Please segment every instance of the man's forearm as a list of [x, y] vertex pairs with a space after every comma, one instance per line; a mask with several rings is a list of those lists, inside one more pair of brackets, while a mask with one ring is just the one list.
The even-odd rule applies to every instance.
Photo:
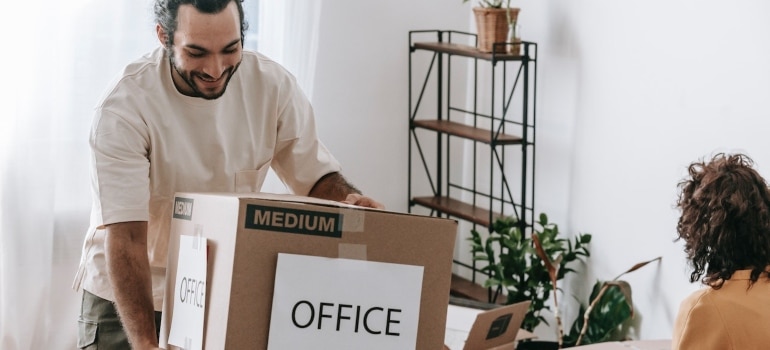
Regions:
[[129, 222], [110, 225], [107, 228], [107, 233], [105, 241], [106, 258], [109, 274], [109, 278], [114, 290], [116, 307], [125, 331], [134, 349], [157, 348], [157, 342], [152, 291], [152, 284], [147, 253], [147, 222]]
[[326, 175], [319, 179], [311, 190], [308, 196], [338, 201], [344, 201], [349, 194], [361, 194], [361, 192], [348, 182], [345, 179], [339, 172], [334, 172]]

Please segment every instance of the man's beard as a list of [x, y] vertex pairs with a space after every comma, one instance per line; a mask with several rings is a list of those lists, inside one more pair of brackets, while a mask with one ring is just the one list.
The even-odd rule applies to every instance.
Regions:
[[194, 77], [198, 77], [198, 79], [209, 80], [208, 78], [213, 78], [204, 73], [201, 73], [193, 71], [185, 71], [177, 66], [173, 54], [170, 54], [169, 57], [171, 66], [177, 73], [193, 91], [192, 97], [197, 97], [209, 100], [215, 100], [222, 96], [225, 92], [230, 80], [241, 63], [240, 61], [234, 66], [232, 66], [222, 73], [222, 75], [227, 75], [226, 80], [220, 91], [216, 91], [212, 93], [206, 93], [199, 88], [194, 81]]

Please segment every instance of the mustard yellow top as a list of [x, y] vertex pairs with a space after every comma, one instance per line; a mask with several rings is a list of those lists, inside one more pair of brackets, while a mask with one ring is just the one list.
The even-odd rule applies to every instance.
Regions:
[[672, 350], [684, 349], [703, 350], [713, 349], [732, 350], [770, 349], [770, 280], [763, 274], [752, 287], [748, 289], [751, 270], [738, 270], [718, 291], [708, 287], [693, 293], [682, 302], [674, 326], [672, 338]]

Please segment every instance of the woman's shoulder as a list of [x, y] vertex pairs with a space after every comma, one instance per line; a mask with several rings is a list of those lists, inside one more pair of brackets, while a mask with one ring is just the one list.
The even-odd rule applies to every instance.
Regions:
[[702, 307], [713, 303], [712, 294], [715, 290], [710, 287], [704, 287], [700, 289], [693, 292], [684, 299], [681, 303], [680, 309], [680, 313], [684, 310], [691, 310], [698, 307]]

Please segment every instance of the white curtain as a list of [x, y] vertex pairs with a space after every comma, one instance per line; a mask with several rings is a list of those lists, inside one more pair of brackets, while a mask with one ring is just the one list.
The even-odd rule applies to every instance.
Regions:
[[[296, 77], [300, 86], [310, 100], [312, 101], [313, 83], [315, 75], [315, 66], [318, 43], [318, 31], [321, 13], [322, 0], [261, 0], [259, 6], [258, 41], [259, 51], [285, 67]], [[287, 193], [288, 191], [272, 170], [270, 170], [261, 191], [277, 193]]]
[[[157, 47], [152, 16], [152, 0], [77, 0], [65, 1], [43, 0], [26, 2], [17, 1], [0, 11], [0, 39], [4, 48], [0, 60], [3, 72], [0, 87], [0, 232], [0, 349], [74, 349], [76, 342], [80, 295], [70, 288], [78, 264], [83, 236], [87, 227], [90, 207], [88, 135], [94, 106], [110, 82], [128, 62]], [[287, 1], [279, 17], [268, 9], [259, 12], [261, 18], [269, 18], [285, 27], [280, 37], [263, 38], [266, 31], [261, 33], [260, 44], [273, 45], [280, 40], [287, 43], [279, 52], [280, 61], [289, 65], [309, 94], [312, 85], [315, 37], [320, 6], [316, 1], [310, 1], [313, 11], [290, 12], [302, 8], [299, 1]], [[248, 6], [257, 6], [255, 1], [247, 0], [244, 5], [250, 14]], [[287, 31], [295, 25], [305, 30], [299, 32]], [[285, 3], [277, 0], [262, 0], [263, 3]], [[254, 27], [260, 21], [253, 18], [249, 20]]]
[[318, 43], [318, 31], [321, 13], [322, 0], [260, 0], [260, 20], [258, 24], [259, 40], [259, 51], [281, 64], [294, 74], [306, 95], [312, 100], [313, 81], [315, 74], [315, 66]]

